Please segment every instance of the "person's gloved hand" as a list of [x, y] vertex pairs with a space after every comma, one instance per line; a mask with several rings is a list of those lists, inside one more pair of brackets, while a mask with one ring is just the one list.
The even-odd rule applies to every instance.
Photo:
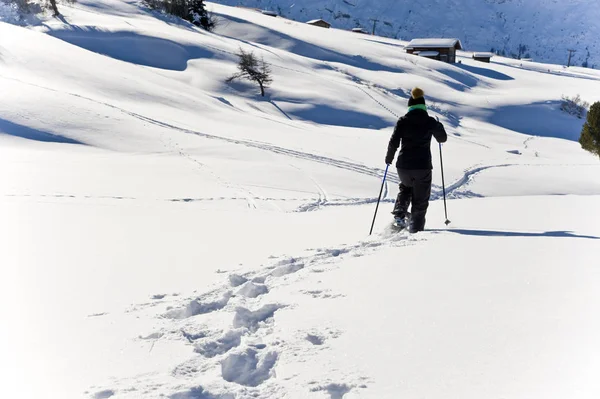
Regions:
[[393, 155], [392, 157], [388, 156], [386, 156], [385, 161], [386, 165], [391, 165], [393, 161]]

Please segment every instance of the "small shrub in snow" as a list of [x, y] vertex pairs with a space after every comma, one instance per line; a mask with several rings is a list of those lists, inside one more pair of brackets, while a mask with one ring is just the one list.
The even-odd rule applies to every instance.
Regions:
[[587, 119], [583, 127], [579, 141], [582, 146], [582, 148], [596, 155], [600, 156], [600, 102], [596, 102], [591, 107], [587, 115]]
[[259, 86], [263, 97], [265, 96], [265, 90], [272, 82], [271, 71], [267, 63], [262, 59], [259, 61], [256, 57], [253, 52], [246, 52], [242, 49], [240, 49], [240, 53], [237, 54], [239, 58], [238, 67], [239, 72], [227, 79], [228, 83], [240, 78], [256, 82]]
[[576, 97], [571, 98], [564, 96], [562, 97], [561, 110], [569, 114], [577, 117], [582, 119], [585, 115], [590, 104], [582, 100], [579, 95], [574, 96]]

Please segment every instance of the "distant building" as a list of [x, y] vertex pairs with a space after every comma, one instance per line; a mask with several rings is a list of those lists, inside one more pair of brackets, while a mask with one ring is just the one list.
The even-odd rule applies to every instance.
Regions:
[[306, 22], [307, 24], [324, 28], [330, 28], [331, 26], [331, 24], [326, 21], [322, 19], [315, 19], [317, 20], [313, 20]]
[[277, 17], [278, 15], [278, 14], [272, 11], [268, 10], [261, 10], [262, 14], [273, 17]]
[[368, 34], [368, 32], [363, 29], [364, 28], [354, 28], [353, 27], [352, 32], [363, 34]]
[[449, 63], [456, 63], [456, 51], [464, 49], [459, 39], [449, 38], [426, 38], [424, 39], [413, 39], [405, 48], [407, 53], [416, 55], [441, 61]]
[[472, 58], [477, 61], [488, 63], [490, 63], [491, 58], [495, 55], [494, 54], [489, 52], [477, 52], [473, 54]]

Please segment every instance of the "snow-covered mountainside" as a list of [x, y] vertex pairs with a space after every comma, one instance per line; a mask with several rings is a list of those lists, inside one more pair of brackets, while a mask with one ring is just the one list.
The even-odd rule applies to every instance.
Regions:
[[[142, 6], [139, 0], [79, 0], [73, 5], [59, 3], [63, 16], [25, 27], [0, 22], [0, 393], [1, 399], [305, 399], [490, 398], [597, 399], [600, 395], [600, 269], [597, 262], [600, 243], [600, 162], [577, 143], [584, 120], [561, 111], [561, 97], [579, 95], [587, 102], [600, 101], [600, 71], [495, 57], [490, 65], [474, 61], [467, 52], [458, 52], [459, 63], [451, 65], [406, 54], [404, 41], [316, 27], [239, 8], [210, 4], [222, 22], [212, 34]], [[426, 231], [413, 235], [389, 229], [399, 181], [394, 170], [382, 184], [388, 142], [398, 116], [406, 114], [408, 94], [415, 85], [424, 89], [429, 113], [444, 123], [449, 139], [441, 148], [432, 143], [434, 171]], [[265, 60], [274, 78], [263, 99], [257, 86], [247, 81], [226, 82], [236, 72], [240, 48]], [[369, 231], [382, 185], [383, 193], [372, 236]], [[451, 225], [445, 226], [444, 188]], [[441, 179], [440, 150], [444, 158], [445, 188]]]
[[469, 51], [497, 51], [509, 56], [533, 57], [536, 61], [567, 65], [569, 48], [576, 50], [570, 64], [600, 68], [600, 6], [597, 0], [437, 0], [411, 1], [385, 0], [216, 0], [219, 4], [240, 5], [273, 11], [285, 17], [304, 22], [318, 18], [324, 19], [337, 28], [348, 29], [360, 27], [371, 33], [376, 19], [376, 34], [406, 40], [419, 37], [455, 37], [460, 39]]

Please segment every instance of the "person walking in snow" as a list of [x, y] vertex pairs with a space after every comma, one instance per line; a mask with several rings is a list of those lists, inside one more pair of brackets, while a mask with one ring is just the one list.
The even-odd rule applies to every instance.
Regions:
[[392, 164], [397, 148], [401, 146], [396, 165], [400, 180], [399, 191], [392, 213], [396, 221], [396, 225], [403, 228], [407, 227], [407, 216], [409, 207], [412, 203], [409, 231], [415, 233], [424, 230], [431, 191], [433, 165], [430, 147], [432, 136], [440, 143], [446, 142], [447, 136], [445, 129], [439, 121], [428, 115], [423, 90], [417, 87], [412, 90], [408, 103], [408, 113], [399, 119], [389, 142], [385, 162], [388, 166]]

